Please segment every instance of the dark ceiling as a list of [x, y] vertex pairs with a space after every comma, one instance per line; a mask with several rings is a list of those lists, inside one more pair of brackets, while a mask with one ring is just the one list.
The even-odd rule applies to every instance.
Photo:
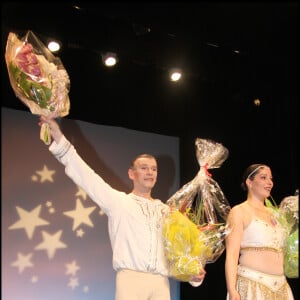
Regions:
[[[188, 148], [192, 148], [190, 140], [198, 136], [223, 142], [229, 149], [233, 157], [248, 157], [254, 160], [269, 159], [272, 151], [273, 161], [280, 161], [284, 155], [288, 165], [296, 165], [298, 154], [298, 18], [299, 3], [286, 1], [270, 3], [214, 2], [113, 3], [73, 2], [26, 3], [8, 2], [2, 4], [2, 52], [3, 58], [8, 32], [12, 31], [23, 34], [30, 29], [45, 43], [48, 37], [55, 37], [63, 41], [63, 49], [59, 55], [71, 79], [70, 101], [71, 107], [68, 118], [106, 125], [110, 125], [179, 137]], [[29, 110], [14, 95], [8, 80], [6, 65], [2, 60], [2, 106], [24, 110]], [[108, 50], [117, 52], [120, 60], [116, 68], [108, 70], [101, 63], [101, 53]], [[172, 66], [181, 67], [185, 72], [182, 80], [178, 85], [167, 80], [167, 69]], [[261, 104], [258, 108], [252, 104], [255, 98], [261, 99]]]
[[[186, 131], [185, 125], [192, 127], [217, 119], [228, 122], [233, 112], [240, 114], [247, 113], [253, 109], [252, 102], [254, 98], [260, 97], [263, 105], [271, 107], [275, 101], [286, 101], [297, 96], [298, 70], [298, 4], [293, 2], [257, 3], [179, 3], [175, 2], [153, 3], [136, 3], [100, 4], [80, 2], [43, 3], [18, 3], [10, 2], [2, 4], [2, 51], [4, 51], [8, 32], [13, 31], [23, 34], [30, 28], [43, 42], [49, 37], [55, 37], [63, 41], [63, 50], [59, 55], [71, 78], [71, 109], [68, 117], [103, 124], [109, 124], [173, 135], [178, 135]], [[108, 49], [117, 52], [120, 58], [119, 65], [113, 70], [107, 70], [101, 65], [100, 54]], [[4, 69], [4, 106], [22, 108], [22, 103], [11, 97], [12, 92]], [[180, 84], [171, 84], [167, 79], [167, 69], [172, 66], [182, 67], [186, 75]], [[236, 54], [233, 50], [239, 50], [241, 54]]]

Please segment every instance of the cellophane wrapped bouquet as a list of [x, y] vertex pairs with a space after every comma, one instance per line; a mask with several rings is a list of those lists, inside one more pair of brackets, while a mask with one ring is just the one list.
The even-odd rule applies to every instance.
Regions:
[[[9, 33], [6, 46], [5, 58], [9, 76], [10, 82], [15, 94], [30, 110], [34, 114], [48, 116], [53, 118], [66, 116], [69, 112], [70, 106], [70, 102], [69, 98], [70, 82], [69, 77], [60, 59], [52, 54], [48, 49], [37, 37], [30, 29], [23, 37], [19, 38], [17, 34], [12, 32]], [[51, 137], [47, 125], [43, 124], [40, 135], [42, 140], [49, 145], [51, 141]]]
[[168, 199], [167, 203], [170, 207], [170, 212], [165, 216], [163, 232], [164, 241], [166, 256], [168, 264], [170, 276], [181, 281], [192, 281], [193, 276], [197, 276], [207, 263], [213, 263], [219, 258], [225, 249], [224, 240], [230, 229], [226, 224], [227, 217], [230, 210], [230, 206], [221, 189], [216, 181], [212, 177], [208, 170], [215, 168], [219, 168], [228, 156], [228, 151], [222, 144], [206, 139], [197, 138], [195, 142], [197, 159], [200, 166], [200, 169], [195, 178], [183, 186], [172, 196]]
[[299, 201], [299, 195], [285, 197], [282, 201], [278, 207], [275, 202], [268, 199], [266, 199], [266, 204], [272, 211], [275, 217], [281, 225], [285, 228], [287, 236], [285, 245], [284, 250], [284, 271], [285, 275], [289, 278], [299, 278], [299, 207], [298, 209]]

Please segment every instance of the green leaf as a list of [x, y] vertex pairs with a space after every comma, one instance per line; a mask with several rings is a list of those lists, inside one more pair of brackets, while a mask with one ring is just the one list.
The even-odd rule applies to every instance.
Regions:
[[47, 108], [48, 102], [50, 100], [52, 93], [51, 89], [36, 82], [29, 79], [27, 75], [19, 68], [11, 62], [9, 65], [9, 70], [18, 87], [19, 87], [27, 99], [33, 101], [37, 104], [42, 108]]

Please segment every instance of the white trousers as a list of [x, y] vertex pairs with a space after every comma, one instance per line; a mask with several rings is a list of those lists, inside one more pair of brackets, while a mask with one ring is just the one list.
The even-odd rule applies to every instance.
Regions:
[[122, 269], [117, 272], [116, 277], [116, 300], [170, 300], [170, 286], [168, 277], [163, 276], [158, 274], [154, 274], [134, 271], [126, 269]]

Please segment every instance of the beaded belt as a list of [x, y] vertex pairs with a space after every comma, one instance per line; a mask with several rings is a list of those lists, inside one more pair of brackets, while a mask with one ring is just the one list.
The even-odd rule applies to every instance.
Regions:
[[257, 282], [266, 286], [270, 289], [275, 292], [279, 290], [285, 283], [286, 285], [286, 279], [284, 275], [276, 275], [268, 274], [245, 267], [241, 265], [238, 265], [238, 275], [242, 277], [248, 278], [250, 280]]
[[244, 250], [261, 251], [272, 251], [278, 253], [284, 252], [283, 251], [283, 249], [281, 248], [264, 247], [263, 247], [245, 247], [241, 248], [241, 251]]

